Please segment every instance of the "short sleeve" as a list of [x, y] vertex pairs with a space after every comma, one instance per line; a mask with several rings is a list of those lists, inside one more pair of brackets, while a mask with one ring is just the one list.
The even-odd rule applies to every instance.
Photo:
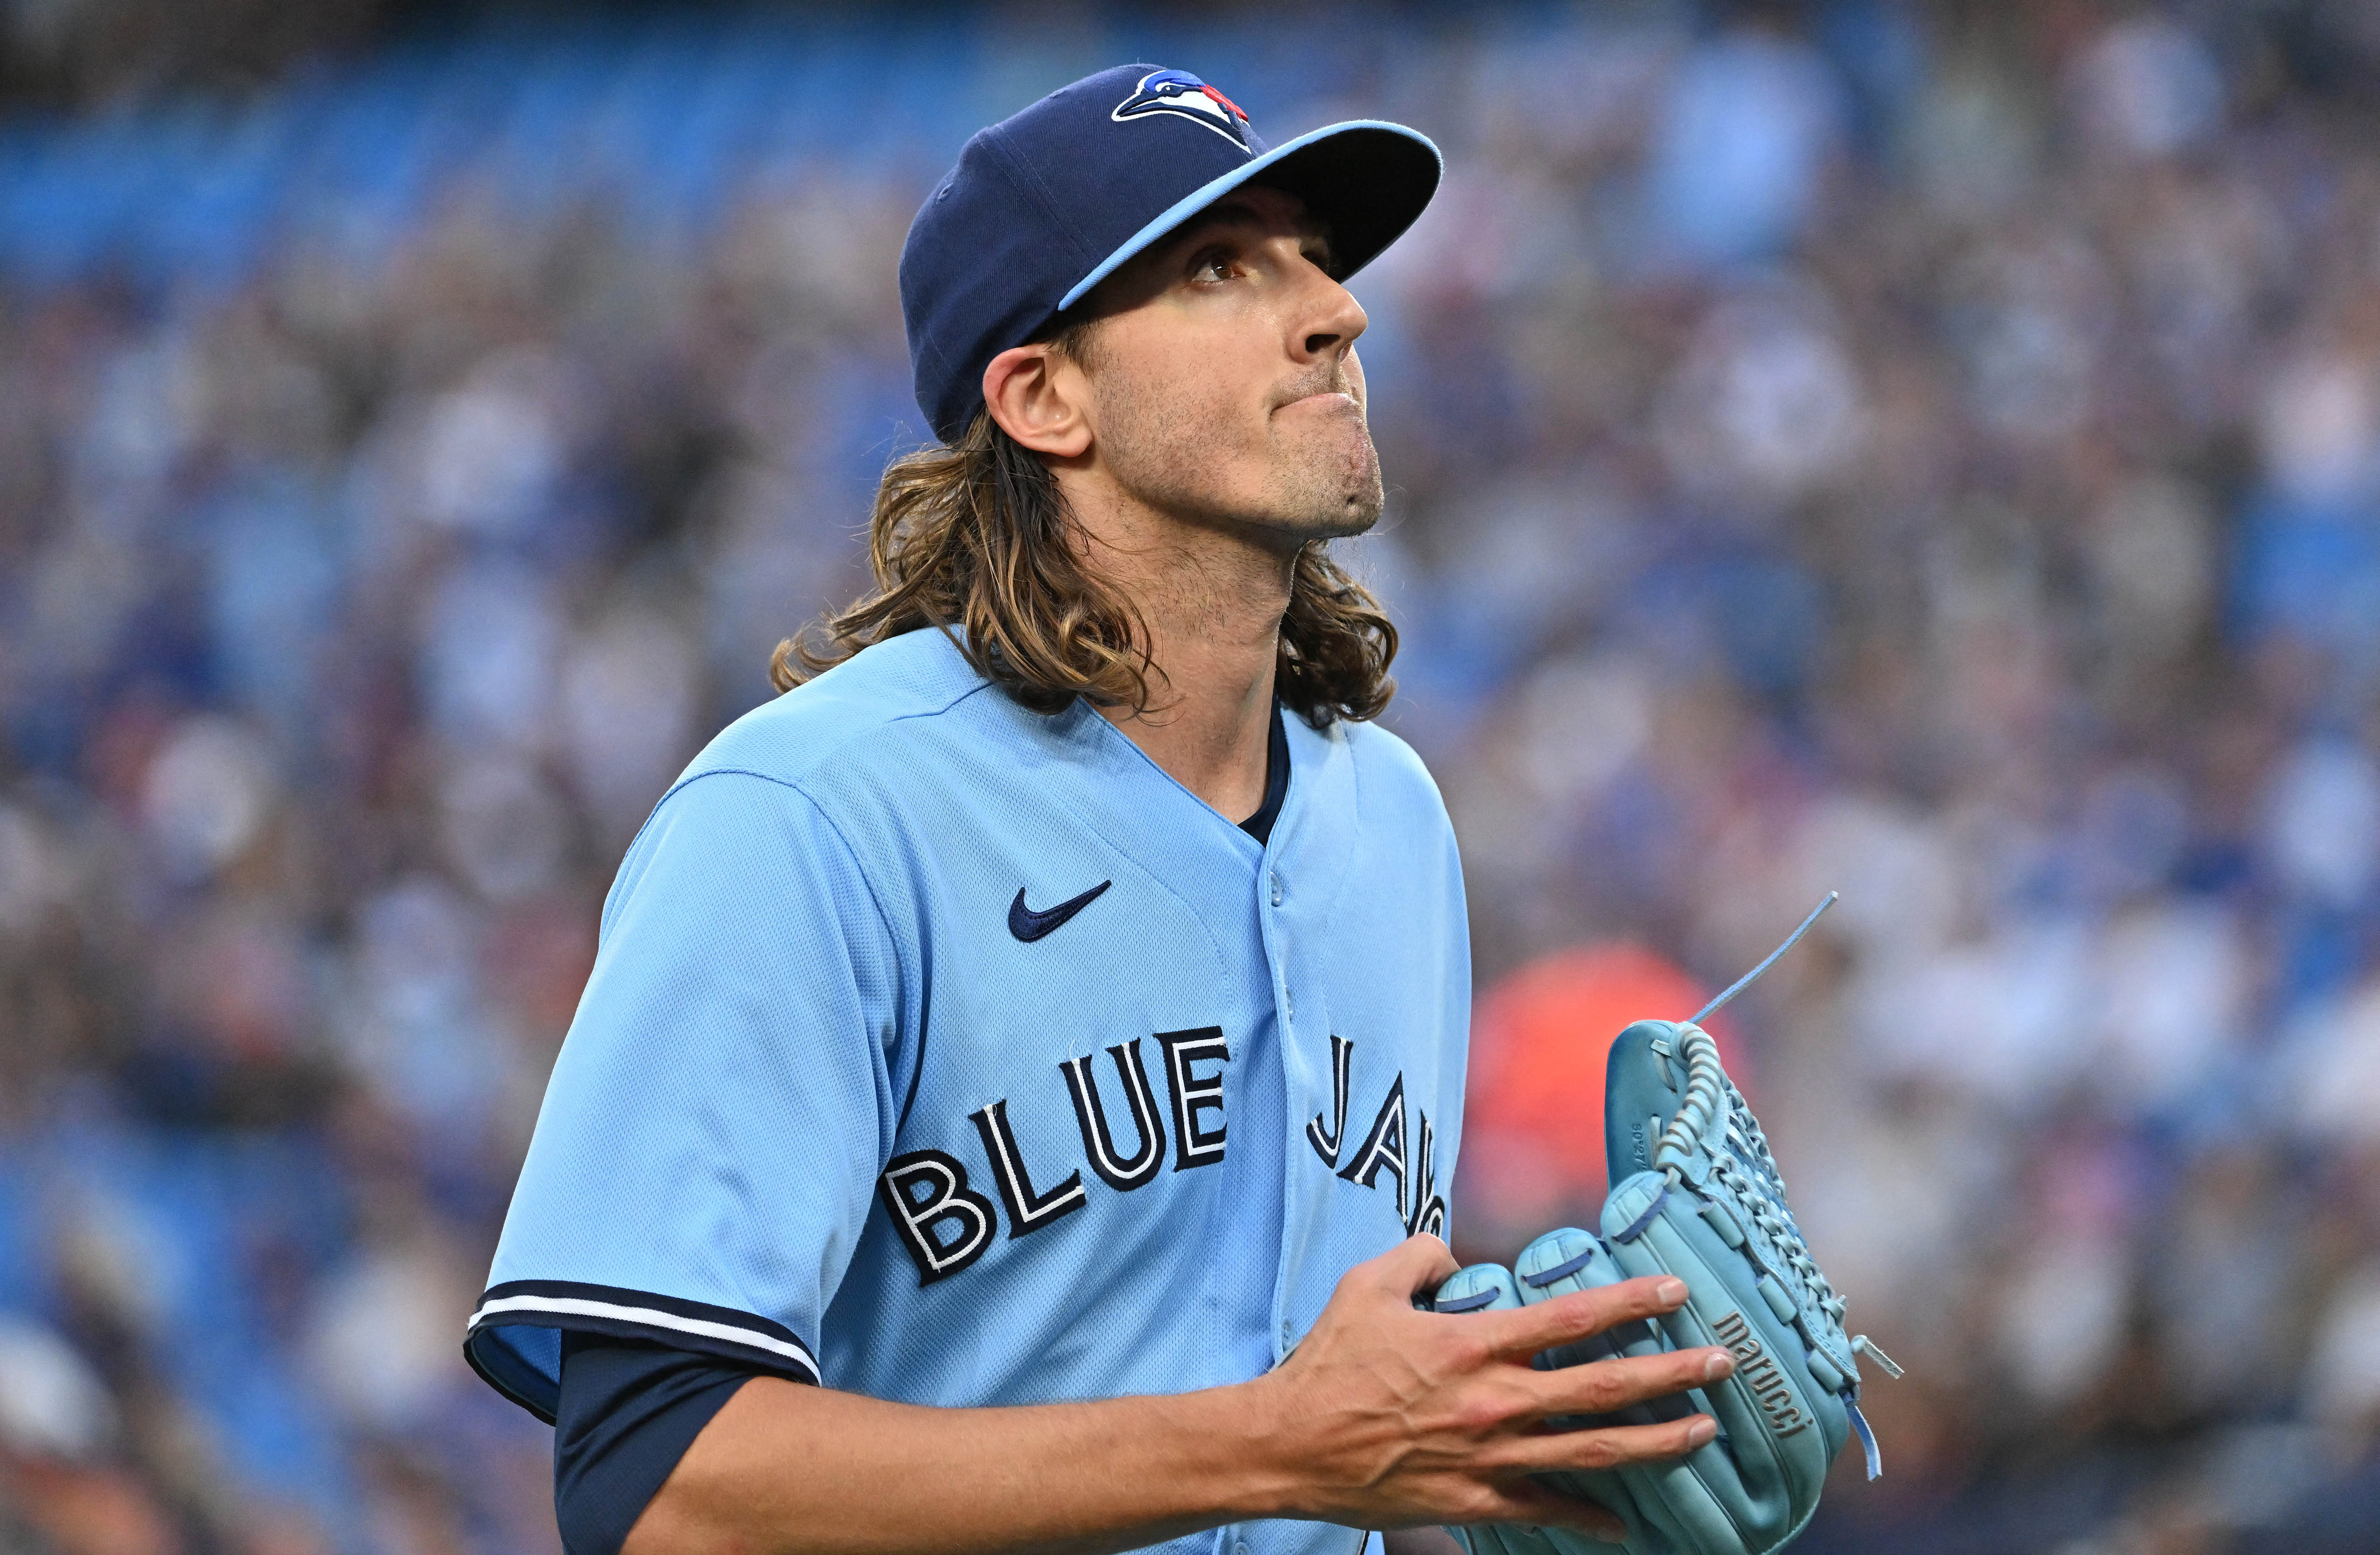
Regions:
[[810, 798], [794, 786], [746, 771], [716, 771], [687, 778], [664, 799], [629, 850], [606, 905], [596, 963], [554, 1069], [465, 1351], [475, 1369], [507, 1396], [551, 1422], [556, 1407], [562, 1329], [662, 1342], [816, 1383], [819, 1322], [851, 1261], [894, 1129], [888, 1057], [897, 1037], [899, 946], [848, 846]]

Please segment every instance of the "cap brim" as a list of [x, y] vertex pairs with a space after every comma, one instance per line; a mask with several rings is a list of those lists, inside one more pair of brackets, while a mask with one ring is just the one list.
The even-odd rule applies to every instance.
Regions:
[[1443, 159], [1433, 142], [1414, 129], [1383, 121], [1349, 121], [1315, 129], [1270, 150], [1186, 195], [1135, 233], [1073, 286], [1060, 301], [1059, 310], [1070, 308], [1110, 274], [1232, 190], [1254, 182], [1280, 188], [1294, 194], [1329, 226], [1334, 260], [1342, 279], [1355, 273], [1404, 232], [1427, 207], [1441, 177]]

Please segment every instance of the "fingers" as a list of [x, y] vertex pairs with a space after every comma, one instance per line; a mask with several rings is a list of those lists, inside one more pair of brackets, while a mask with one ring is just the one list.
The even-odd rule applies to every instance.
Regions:
[[1717, 1427], [1710, 1415], [1695, 1415], [1682, 1420], [1645, 1426], [1626, 1426], [1515, 1438], [1510, 1450], [1510, 1462], [1532, 1473], [1563, 1470], [1601, 1469], [1674, 1459], [1715, 1439]]
[[1351, 1270], [1344, 1282], [1365, 1284], [1408, 1303], [1416, 1294], [1434, 1290], [1460, 1268], [1445, 1243], [1432, 1234], [1415, 1234], [1394, 1248]]
[[1735, 1360], [1725, 1348], [1697, 1348], [1636, 1357], [1618, 1357], [1534, 1374], [1538, 1380], [1536, 1405], [1547, 1415], [1603, 1414], [1717, 1381], [1731, 1374]]
[[1517, 1479], [1500, 1488], [1502, 1504], [1484, 1512], [1476, 1521], [1549, 1526], [1574, 1531], [1612, 1545], [1624, 1544], [1628, 1525], [1616, 1513], [1592, 1501], [1576, 1499], [1525, 1479]]
[[1465, 1316], [1463, 1320], [1483, 1325], [1479, 1334], [1495, 1352], [1510, 1355], [1530, 1355], [1583, 1338], [1632, 1319], [1656, 1317], [1677, 1309], [1687, 1299], [1687, 1285], [1673, 1276], [1647, 1276], [1561, 1296], [1518, 1309]]

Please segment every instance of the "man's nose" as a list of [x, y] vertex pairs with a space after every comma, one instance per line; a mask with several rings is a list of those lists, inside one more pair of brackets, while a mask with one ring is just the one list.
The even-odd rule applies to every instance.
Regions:
[[1312, 267], [1313, 294], [1301, 319], [1295, 353], [1301, 359], [1318, 358], [1334, 351], [1343, 352], [1366, 329], [1368, 321], [1365, 310], [1345, 286], [1317, 267]]

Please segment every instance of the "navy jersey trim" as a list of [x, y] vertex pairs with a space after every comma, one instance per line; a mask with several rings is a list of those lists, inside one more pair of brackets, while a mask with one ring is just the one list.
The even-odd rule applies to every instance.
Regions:
[[474, 1370], [498, 1391], [551, 1422], [551, 1411], [539, 1403], [552, 1393], [552, 1379], [537, 1373], [511, 1347], [493, 1341], [499, 1329], [515, 1326], [542, 1327], [658, 1342], [675, 1349], [719, 1355], [815, 1384], [821, 1380], [819, 1367], [811, 1348], [790, 1329], [758, 1315], [657, 1294], [575, 1282], [517, 1280], [488, 1288], [472, 1316], [464, 1350]]

